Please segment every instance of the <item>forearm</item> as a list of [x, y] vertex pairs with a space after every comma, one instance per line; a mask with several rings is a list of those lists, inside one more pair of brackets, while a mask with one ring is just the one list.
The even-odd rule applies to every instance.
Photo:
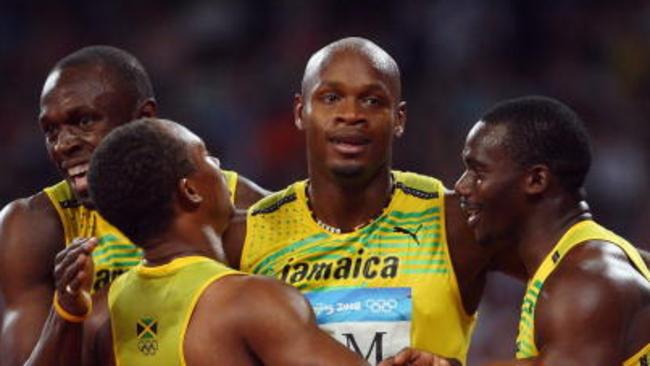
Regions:
[[63, 319], [52, 309], [49, 314], [43, 327], [40, 337], [29, 358], [23, 366], [55, 366], [59, 365], [64, 366], [77, 366], [81, 365], [82, 346], [83, 338], [83, 323], [74, 323]]

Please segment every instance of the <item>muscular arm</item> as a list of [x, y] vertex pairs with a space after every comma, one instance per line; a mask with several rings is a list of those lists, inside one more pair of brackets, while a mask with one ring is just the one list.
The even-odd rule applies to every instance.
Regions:
[[573, 249], [559, 267], [546, 282], [536, 309], [535, 330], [535, 340], [540, 353], [538, 358], [507, 363], [497, 363], [492, 365], [586, 365], [601, 366], [622, 364], [626, 351], [627, 327], [632, 320], [639, 305], [640, 293], [634, 284], [635, 272], [622, 252], [610, 245], [606, 248], [596, 241]]
[[54, 291], [53, 264], [56, 253], [64, 247], [62, 228], [55, 211], [44, 194], [40, 193], [30, 198], [16, 201], [4, 208], [0, 214], [0, 290], [5, 303], [0, 340], [0, 365], [21, 365], [29, 358], [28, 364], [51, 364], [70, 345], [59, 341], [68, 336], [75, 337], [81, 335], [81, 326], [68, 323], [56, 316], [51, 309], [51, 303]]
[[460, 208], [459, 197], [452, 192], [448, 192], [445, 196], [446, 229], [450, 255], [458, 283], [461, 294], [462, 301], [466, 314], [471, 315], [477, 310], [485, 285], [487, 272], [491, 256], [486, 249], [478, 245], [475, 241], [473, 235], [467, 226], [465, 217]]
[[[249, 285], [251, 297], [251, 312], [243, 325], [245, 338], [255, 353], [267, 365], [301, 365], [307, 362], [314, 365], [360, 365], [365, 364], [361, 358], [336, 341], [317, 327], [313, 313], [306, 299], [295, 289], [271, 279], [263, 278], [255, 278], [256, 283]], [[252, 298], [258, 299], [258, 304], [253, 305]]]
[[108, 290], [109, 286], [107, 286], [93, 296], [93, 302], [94, 306], [92, 316], [84, 323], [84, 333], [83, 366], [111, 366], [115, 364], [113, 349], [113, 344], [108, 306]]
[[[336, 341], [317, 327], [313, 313], [307, 301], [296, 289], [270, 278], [254, 276], [228, 276], [212, 294], [219, 293], [220, 300], [205, 307], [212, 319], [215, 309], [222, 309], [219, 313], [223, 316], [212, 335], [216, 342], [223, 339], [224, 332], [234, 338], [238, 344], [228, 348], [233, 349], [244, 345], [253, 358], [265, 365], [366, 365], [360, 357]], [[226, 364], [246, 364], [231, 360]], [[198, 304], [194, 317], [201, 310]], [[206, 291], [205, 296], [212, 296]]]

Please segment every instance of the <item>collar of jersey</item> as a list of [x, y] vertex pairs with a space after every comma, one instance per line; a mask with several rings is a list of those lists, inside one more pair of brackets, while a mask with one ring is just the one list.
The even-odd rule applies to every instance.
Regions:
[[188, 265], [213, 260], [207, 257], [201, 256], [187, 256], [176, 258], [169, 262], [158, 266], [145, 266], [142, 262], [137, 266], [134, 269], [138, 275], [149, 277], [163, 277], [174, 273]]
[[393, 209], [401, 193], [397, 187], [398, 179], [393, 171], [391, 171], [392, 181], [393, 186], [390, 198], [386, 205], [379, 214], [370, 219], [369, 221], [349, 232], [345, 232], [337, 233], [327, 230], [317, 223], [317, 219], [309, 205], [306, 189], [308, 184], [308, 180], [303, 180], [296, 183], [295, 188], [295, 192], [299, 200], [303, 206], [309, 218], [308, 222], [319, 231], [334, 236], [345, 236], [354, 235], [364, 230], [375, 223]]

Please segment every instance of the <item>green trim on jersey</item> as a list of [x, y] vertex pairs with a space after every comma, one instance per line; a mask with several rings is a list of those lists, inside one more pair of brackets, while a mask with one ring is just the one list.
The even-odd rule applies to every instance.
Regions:
[[[349, 323], [352, 330], [332, 335], [365, 357], [379, 348], [384, 352], [398, 345], [408, 345], [465, 362], [475, 317], [465, 314], [449, 253], [445, 229], [445, 189], [437, 179], [412, 173], [393, 171], [396, 186], [391, 200], [380, 216], [367, 225], [352, 232], [337, 234], [325, 230], [315, 222], [308, 207], [305, 193], [306, 181], [300, 181], [260, 201], [251, 208], [247, 220], [247, 231], [240, 267], [244, 271], [275, 277], [298, 288], [311, 299], [313, 294], [337, 294], [348, 297], [337, 304], [355, 310], [371, 303], [375, 312], [380, 303], [392, 308], [405, 298], [413, 304], [401, 302], [399, 311], [405, 311], [403, 321], [380, 316], [378, 321], [370, 312], [367, 319], [359, 311], [337, 324]], [[360, 339], [361, 333], [374, 334], [374, 338], [364, 344]], [[329, 306], [320, 303], [314, 308], [319, 319], [319, 309]], [[394, 335], [383, 326], [409, 330], [398, 330]], [[328, 327], [334, 323], [320, 323], [323, 328], [332, 331]]]
[[[89, 209], [78, 203], [67, 180], [58, 183], [43, 190], [57, 212], [63, 228], [65, 246], [69, 245], [74, 239], [79, 237], [83, 238], [94, 237], [100, 240], [92, 255], [95, 269], [93, 284], [91, 290], [95, 292], [109, 284], [118, 276], [139, 263], [142, 257], [142, 252], [129, 239], [94, 210]], [[231, 196], [231, 200], [234, 200], [238, 178], [238, 173], [231, 171], [223, 170]]]

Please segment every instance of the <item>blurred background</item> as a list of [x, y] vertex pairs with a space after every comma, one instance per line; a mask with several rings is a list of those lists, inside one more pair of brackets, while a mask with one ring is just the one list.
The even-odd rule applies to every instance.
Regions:
[[[482, 112], [499, 100], [526, 94], [542, 94], [559, 98], [574, 108], [584, 119], [593, 138], [596, 157], [588, 181], [589, 200], [599, 220], [644, 248], [650, 249], [650, 124], [650, 1], [570, 1], [532, 2], [512, 0], [396, 1], [291, 1], [287, 0], [177, 1], [103, 1], [70, 0], [53, 2], [0, 2], [0, 205], [35, 192], [60, 179], [46, 156], [43, 137], [37, 125], [40, 89], [49, 70], [58, 59], [81, 47], [93, 44], [110, 44], [130, 51], [142, 61], [153, 81], [162, 116], [182, 122], [203, 137], [225, 166], [246, 175], [272, 191], [306, 176], [303, 137], [294, 127], [291, 107], [306, 61], [313, 52], [333, 40], [354, 34], [372, 39], [394, 56], [402, 70], [404, 97], [409, 106], [406, 134], [397, 144], [395, 167], [440, 177], [450, 188], [463, 169], [459, 156], [465, 134]], [[497, 275], [491, 281], [481, 309], [480, 320], [471, 349], [470, 364], [512, 356], [523, 285]]]

